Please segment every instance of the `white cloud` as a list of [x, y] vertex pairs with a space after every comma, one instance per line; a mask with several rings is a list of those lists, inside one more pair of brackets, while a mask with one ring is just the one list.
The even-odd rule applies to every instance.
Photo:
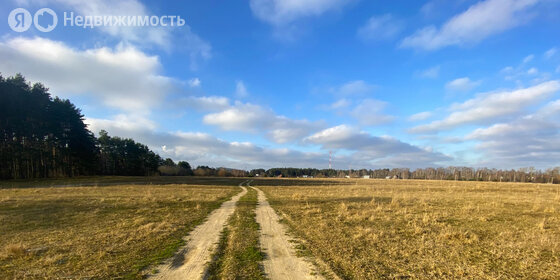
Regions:
[[500, 70], [500, 73], [506, 74], [510, 73], [514, 71], [514, 68], [510, 66], [507, 66]]
[[250, 7], [254, 15], [261, 20], [277, 26], [287, 25], [301, 18], [313, 16], [318, 16], [328, 11], [336, 9], [348, 3], [348, 1], [340, 0], [250, 0]]
[[277, 143], [284, 143], [298, 140], [322, 128], [323, 124], [319, 122], [312, 122], [305, 120], [294, 120], [281, 115], [277, 115], [271, 110], [254, 104], [237, 102], [232, 106], [222, 111], [216, 113], [208, 114], [203, 117], [203, 123], [217, 126], [224, 130], [249, 132], [253, 133], [262, 132], [271, 140]]
[[538, 69], [534, 67], [530, 68], [527, 72], [527, 74], [532, 75], [534, 75], [538, 73]]
[[354, 80], [356, 81], [351, 81], [344, 84], [338, 87], [333, 88], [329, 89], [330, 92], [336, 95], [347, 96], [364, 95], [372, 92], [376, 87], [375, 85], [372, 85], [362, 80]]
[[343, 98], [336, 101], [332, 104], [329, 107], [333, 109], [343, 109], [349, 107], [352, 103], [352, 102], [345, 98]]
[[[110, 135], [131, 138], [146, 145], [164, 157], [171, 157], [176, 161], [185, 160], [194, 165], [224, 166], [236, 168], [247, 168], [296, 167], [304, 167], [327, 168], [329, 155], [325, 152], [302, 152], [297, 150], [285, 148], [267, 148], [248, 142], [229, 142], [206, 133], [177, 131], [173, 132], [158, 132], [156, 124], [145, 118], [133, 116], [119, 115], [109, 119], [85, 119], [94, 132], [98, 132], [102, 129], [107, 130]], [[450, 160], [450, 158], [440, 153], [434, 152], [427, 148], [423, 149], [386, 136], [377, 137], [348, 126], [344, 125], [326, 129], [306, 138], [304, 141], [309, 144], [320, 145], [324, 150], [329, 149], [335, 150], [334, 163], [336, 168], [347, 168], [350, 164], [353, 168], [406, 167], [418, 167], [433, 166]], [[337, 150], [346, 150], [352, 153], [341, 153], [337, 156]]]
[[447, 90], [456, 91], [469, 91], [480, 85], [481, 81], [471, 81], [470, 78], [466, 77], [461, 77], [463, 78], [458, 78], [454, 80], [447, 83], [446, 83], [445, 87]]
[[434, 79], [438, 77], [439, 75], [440, 70], [440, 66], [438, 65], [424, 70], [418, 73], [417, 75], [422, 78], [429, 78]]
[[427, 112], [422, 112], [412, 115], [407, 119], [410, 121], [420, 121], [425, 120], [431, 117], [433, 113], [425, 111]]
[[24, 73], [27, 79], [31, 81], [39, 81], [48, 86], [53, 94], [66, 98], [76, 95], [85, 95], [90, 97], [94, 100], [100, 100], [104, 105], [128, 111], [146, 111], [160, 104], [164, 97], [175, 88], [175, 81], [168, 77], [159, 74], [162, 66], [157, 56], [150, 56], [132, 47], [120, 45], [113, 49], [105, 47], [92, 49], [80, 50], [71, 48], [63, 43], [37, 37], [33, 39], [18, 37], [0, 43], [0, 72], [6, 75], [13, 75], [17, 72]]
[[530, 8], [536, 4], [539, 0], [485, 0], [477, 3], [471, 6], [464, 12], [455, 16], [447, 21], [439, 28], [432, 26], [425, 27], [417, 31], [412, 35], [405, 38], [401, 43], [401, 47], [407, 47], [428, 50], [434, 50], [449, 46], [456, 45], [461, 46], [475, 44], [483, 40], [488, 37], [505, 31], [528, 22], [531, 16], [529, 12]]
[[523, 65], [524, 64], [531, 62], [534, 58], [534, 56], [535, 55], [531, 54], [527, 56], [522, 60]]
[[[502, 168], [507, 167], [514, 168], [530, 166], [534, 166], [538, 168], [547, 168], [560, 165], [560, 161], [560, 126], [557, 121], [560, 116], [560, 100], [550, 102], [533, 114], [520, 117], [510, 122], [495, 124], [489, 127], [477, 129], [465, 137], [468, 140], [474, 140], [479, 142], [475, 148], [486, 155], [480, 165], [494, 166]], [[519, 147], [514, 149], [511, 147]]]
[[531, 87], [508, 91], [504, 91], [481, 94], [474, 98], [461, 103], [452, 105], [449, 109], [452, 113], [444, 119], [431, 122], [431, 123], [417, 126], [409, 130], [412, 133], [424, 133], [435, 132], [446, 129], [454, 128], [461, 125], [470, 124], [475, 124], [494, 123], [504, 117], [518, 114], [524, 110], [525, 108], [541, 101], [560, 90], [560, 81], [549, 81]]
[[253, 132], [264, 126], [269, 119], [275, 117], [274, 113], [270, 110], [265, 109], [258, 105], [238, 103], [234, 106], [230, 107], [223, 111], [204, 116], [203, 120], [205, 124], [216, 125], [225, 130], [229, 130]]
[[[190, 58], [190, 66], [192, 70], [197, 69], [199, 62], [211, 58], [211, 45], [193, 32], [188, 24], [180, 27], [149, 26], [137, 27], [113, 25], [109, 26], [99, 26], [92, 30], [99, 31], [116, 39], [118, 43], [133, 44], [140, 47], [158, 47], [168, 51], [172, 50], [174, 46], [182, 46], [177, 51], [187, 52]], [[62, 10], [75, 12], [75, 15], [90, 16], [164, 16], [150, 12], [146, 6], [137, 0], [121, 0], [117, 1], [109, 0], [92, 0], [88, 1], [72, 0], [18, 0], [19, 4], [27, 6], [42, 7], [48, 6]], [[63, 20], [61, 15], [59, 15], [59, 23]]]
[[429, 17], [433, 14], [436, 9], [436, 3], [433, 1], [429, 1], [422, 5], [420, 11], [425, 17]]
[[119, 114], [114, 116], [110, 119], [88, 118], [85, 119], [84, 123], [86, 123], [91, 131], [97, 134], [102, 130], [113, 131], [117, 131], [127, 133], [133, 132], [141, 130], [154, 130], [157, 128], [157, 124], [151, 120], [142, 115], [134, 114]]
[[386, 15], [374, 16], [370, 17], [366, 23], [358, 29], [357, 34], [361, 39], [368, 41], [379, 41], [392, 39], [400, 33], [403, 29], [404, 25], [401, 21], [396, 19], [390, 14], [384, 14]]
[[194, 88], [195, 87], [200, 87], [201, 85], [201, 80], [198, 78], [193, 78], [189, 80], [188, 81], [189, 86]]
[[547, 59], [550, 59], [551, 58], [557, 53], [557, 49], [556, 48], [552, 48], [548, 50], [544, 53], [544, 57]]
[[350, 115], [357, 119], [361, 124], [366, 125], [379, 125], [389, 123], [394, 120], [394, 116], [384, 114], [384, 110], [388, 103], [383, 101], [372, 99], [363, 99], [350, 113]]
[[229, 99], [225, 97], [215, 96], [211, 96], [193, 97], [191, 96], [174, 101], [174, 104], [183, 107], [187, 107], [199, 111], [219, 111], [224, 110], [230, 107], [230, 103]]
[[440, 153], [433, 152], [405, 143], [393, 138], [384, 136], [381, 137], [373, 136], [368, 133], [346, 125], [340, 125], [323, 130], [304, 139], [306, 142], [319, 145], [326, 150], [346, 150], [356, 152], [349, 157], [354, 164], [361, 165], [388, 166], [393, 167], [400, 166], [415, 167], [433, 165], [449, 160], [450, 158]]
[[163, 157], [170, 157], [176, 161], [185, 160], [194, 166], [203, 165], [218, 167], [222, 166], [243, 169], [281, 167], [289, 166], [298, 167], [326, 167], [328, 162], [328, 155], [324, 153], [301, 152], [296, 150], [282, 148], [274, 149], [262, 147], [249, 142], [229, 142], [206, 133], [177, 131], [173, 132], [157, 132], [154, 126], [143, 124], [152, 122], [148, 120], [131, 116], [120, 115], [110, 119], [87, 119], [86, 123], [90, 124], [90, 128], [97, 132], [102, 129], [108, 130], [109, 135], [130, 138], [147, 145]]
[[236, 84], [235, 96], [239, 98], [245, 98], [250, 95], [249, 94], [243, 81], [237, 81]]

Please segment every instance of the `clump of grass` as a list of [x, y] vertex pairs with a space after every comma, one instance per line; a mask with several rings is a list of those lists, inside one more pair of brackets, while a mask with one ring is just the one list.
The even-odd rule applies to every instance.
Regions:
[[250, 188], [247, 193], [238, 201], [236, 209], [230, 218], [227, 225], [222, 234], [215, 253], [207, 271], [207, 279], [266, 279], [261, 264], [264, 257], [259, 245], [259, 226], [256, 220], [257, 192]]
[[334, 272], [344, 279], [371, 279], [402, 278], [425, 279], [454, 278], [479, 279], [513, 278], [528, 279], [560, 279], [560, 214], [557, 210], [556, 186], [514, 183], [458, 182], [404, 180], [361, 180], [342, 185], [343, 180], [333, 180], [332, 186], [266, 186], [261, 188], [267, 195], [272, 206], [284, 215], [286, 222], [295, 236], [305, 241], [306, 249], [315, 257], [327, 263]]
[[130, 185], [99, 187], [68, 187], [9, 189], [0, 189], [0, 257], [0, 278], [16, 279], [29, 278], [70, 278], [74, 279], [83, 278], [107, 279], [114, 278], [141, 278], [145, 268], [172, 256], [184, 242], [183, 237], [224, 201], [240, 190], [236, 187], [213, 186], [168, 185]]
[[18, 244], [9, 244], [5, 246], [1, 256], [2, 259], [11, 258], [19, 258], [24, 256], [28, 254], [28, 251], [25, 246], [20, 243]]

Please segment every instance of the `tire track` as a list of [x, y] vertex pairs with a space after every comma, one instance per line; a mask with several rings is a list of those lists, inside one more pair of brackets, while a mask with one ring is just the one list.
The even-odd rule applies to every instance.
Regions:
[[275, 211], [271, 207], [264, 194], [260, 189], [253, 187], [258, 193], [258, 199], [259, 201], [256, 212], [256, 219], [261, 228], [260, 233], [260, 241], [261, 247], [266, 256], [263, 264], [266, 275], [272, 280], [283, 279], [324, 279], [323, 277], [315, 273], [317, 271], [311, 264], [296, 256], [296, 251], [291, 242], [289, 237], [286, 233], [285, 227], [279, 222], [279, 218]]
[[219, 239], [220, 234], [225, 226], [228, 219], [234, 211], [238, 200], [247, 193], [247, 189], [241, 185], [250, 182], [245, 181], [239, 184], [243, 191], [222, 204], [221, 207], [212, 212], [204, 223], [196, 227], [185, 239], [187, 244], [180, 249], [174, 257], [157, 267], [158, 273], [149, 277], [153, 279], [202, 279], [209, 261]]

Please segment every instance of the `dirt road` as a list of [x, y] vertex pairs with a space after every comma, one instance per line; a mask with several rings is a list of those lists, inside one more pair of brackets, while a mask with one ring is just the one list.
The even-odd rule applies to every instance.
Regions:
[[202, 279], [207, 265], [219, 239], [220, 234], [226, 224], [227, 220], [235, 210], [236, 202], [248, 191], [242, 185], [250, 181], [245, 181], [238, 186], [244, 190], [235, 196], [230, 200], [222, 204], [221, 207], [215, 210], [210, 214], [205, 222], [197, 227], [185, 238], [187, 242], [174, 257], [158, 267], [159, 273], [149, 278], [154, 279]]
[[256, 212], [256, 219], [261, 228], [260, 235], [260, 243], [262, 249], [266, 256], [263, 264], [266, 275], [272, 280], [283, 279], [289, 279], [293, 280], [300, 279], [325, 279], [318, 275], [312, 275], [316, 271], [311, 264], [296, 256], [296, 252], [289, 238], [283, 225], [279, 223], [279, 217], [269, 204], [263, 192], [259, 188], [254, 188], [258, 193], [258, 198], [259, 202]]

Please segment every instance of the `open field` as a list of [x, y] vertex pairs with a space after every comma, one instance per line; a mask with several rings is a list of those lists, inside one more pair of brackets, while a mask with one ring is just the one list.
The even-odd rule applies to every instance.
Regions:
[[[201, 186], [193, 182], [189, 182], [194, 185], [125, 185], [101, 187], [74, 187], [6, 189], [0, 189], [0, 275], [4, 278], [16, 279], [35, 278], [141, 278], [142, 269], [172, 256], [183, 243], [183, 237], [224, 201], [241, 190], [237, 187], [219, 186], [206, 183]], [[219, 185], [236, 185], [230, 180]]]
[[[26, 182], [2, 181], [0, 193], [0, 275], [4, 278], [141, 278], [148, 274], [158, 275], [158, 264], [176, 255], [193, 229], [211, 217], [210, 213], [242, 190], [237, 185], [247, 182], [263, 191], [271, 206], [279, 213], [289, 230], [289, 234], [297, 240], [302, 254], [315, 263], [320, 273], [335, 274], [343, 279], [413, 278], [418, 279], [462, 278], [471, 279], [558, 279], [560, 275], [560, 185], [440, 181], [351, 179], [295, 179], [184, 177], [87, 177], [83, 178]], [[247, 187], [248, 193], [238, 201], [225, 229], [221, 226], [217, 233], [224, 231], [216, 250], [206, 255], [215, 257], [208, 274], [214, 279], [275, 277], [263, 273], [265, 262], [276, 254], [267, 254], [262, 241], [273, 233], [263, 233], [263, 226], [271, 221], [259, 217], [259, 210], [265, 204], [264, 200], [257, 203], [256, 190]], [[74, 184], [80, 187], [47, 187]]]
[[343, 179], [333, 180], [334, 186], [267, 186], [267, 181], [263, 180], [253, 183], [265, 192], [272, 206], [283, 215], [293, 234], [303, 239], [304, 253], [313, 255], [325, 262], [343, 279], [411, 278], [418, 279], [460, 278], [473, 279], [560, 279], [560, 185], [519, 184], [439, 181]]
[[0, 188], [18, 188], [51, 187], [80, 186], [99, 186], [134, 185], [152, 185], [175, 184], [198, 185], [223, 186], [236, 186], [247, 179], [243, 178], [205, 177], [181, 176], [95, 176], [80, 176], [82, 177], [64, 178], [48, 178], [44, 179], [16, 180], [8, 180], [0, 181]]

